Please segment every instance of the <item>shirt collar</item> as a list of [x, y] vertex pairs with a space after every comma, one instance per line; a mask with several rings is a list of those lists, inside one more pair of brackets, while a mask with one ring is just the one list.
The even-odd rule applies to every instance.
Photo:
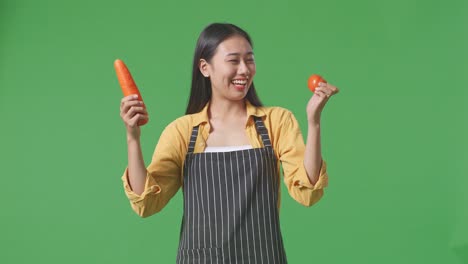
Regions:
[[[202, 123], [208, 123], [209, 119], [208, 114], [209, 101], [201, 111], [195, 114], [194, 115], [194, 124], [192, 125], [196, 126]], [[257, 107], [253, 105], [247, 100], [246, 99], [246, 103], [247, 113], [248, 117], [253, 116], [261, 117], [266, 115], [265, 111], [264, 111], [263, 107]]]

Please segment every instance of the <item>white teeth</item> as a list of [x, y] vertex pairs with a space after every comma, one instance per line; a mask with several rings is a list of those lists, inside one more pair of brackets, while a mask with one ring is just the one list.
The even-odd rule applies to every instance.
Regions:
[[232, 83], [235, 84], [240, 85], [244, 85], [248, 82], [245, 80], [233, 80]]

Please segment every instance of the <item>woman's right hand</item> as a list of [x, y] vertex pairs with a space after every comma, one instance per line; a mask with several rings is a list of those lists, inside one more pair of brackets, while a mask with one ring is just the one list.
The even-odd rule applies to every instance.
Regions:
[[148, 119], [148, 114], [144, 106], [143, 102], [138, 100], [138, 95], [130, 95], [122, 98], [120, 106], [120, 115], [126, 127], [127, 133], [127, 138], [132, 139], [139, 140], [140, 136], [140, 128], [137, 121]]

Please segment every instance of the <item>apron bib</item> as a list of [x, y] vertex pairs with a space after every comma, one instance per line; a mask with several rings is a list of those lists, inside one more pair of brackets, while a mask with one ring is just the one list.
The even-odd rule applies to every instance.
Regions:
[[195, 263], [200, 264], [211, 263], [287, 263], [280, 227], [278, 208], [278, 192], [279, 184], [276, 158], [267, 131], [261, 118], [254, 117], [257, 131], [261, 136], [264, 147], [237, 151], [205, 153], [193, 153], [198, 131], [198, 126], [193, 129], [184, 167], [184, 182], [183, 187], [184, 207], [177, 261], [182, 264]]

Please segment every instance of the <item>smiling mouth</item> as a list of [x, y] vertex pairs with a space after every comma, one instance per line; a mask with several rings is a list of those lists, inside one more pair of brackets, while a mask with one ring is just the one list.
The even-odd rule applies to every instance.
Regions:
[[245, 80], [239, 80], [237, 79], [236, 81], [236, 79], [231, 82], [232, 83], [235, 85], [244, 86], [247, 84], [247, 80], [243, 79]]
[[242, 90], [246, 89], [248, 81], [247, 79], [235, 79], [230, 82], [235, 85], [233, 86], [238, 90], [242, 91]]

